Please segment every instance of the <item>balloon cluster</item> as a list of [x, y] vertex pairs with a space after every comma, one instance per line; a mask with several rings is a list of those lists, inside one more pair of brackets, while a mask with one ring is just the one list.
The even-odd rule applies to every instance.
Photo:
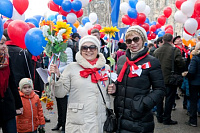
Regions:
[[183, 0], [176, 0], [175, 5], [176, 3], [176, 7], [180, 10], [176, 11], [176, 12], [174, 16], [176, 22], [185, 24], [184, 25], [184, 27], [183, 38], [187, 41], [191, 39], [194, 34], [195, 36], [196, 31], [200, 29], [200, 0], [187, 0], [189, 1]]

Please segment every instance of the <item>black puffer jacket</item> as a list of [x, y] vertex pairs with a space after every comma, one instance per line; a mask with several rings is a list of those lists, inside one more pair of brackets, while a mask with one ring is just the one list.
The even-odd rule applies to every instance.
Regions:
[[[160, 64], [158, 60], [158, 59], [155, 58], [149, 55], [147, 55], [147, 56], [135, 64], [138, 65], [142, 65], [145, 63], [150, 62], [151, 66], [151, 67], [147, 69], [143, 69], [141, 74], [140, 77], [134, 77], [132, 78], [128, 77], [128, 75], [130, 71], [130, 66], [128, 66], [124, 75], [122, 82], [118, 82], [117, 85], [117, 90], [115, 99], [114, 104], [115, 108], [115, 112], [117, 116], [118, 120], [118, 132], [123, 133], [146, 133], [153, 132], [154, 128], [154, 120], [152, 112], [151, 114], [151, 109], [163, 98], [165, 93], [164, 86], [164, 82]], [[133, 61], [144, 55], [148, 52], [148, 48], [146, 48], [140, 52], [132, 59], [131, 60], [131, 55], [130, 50], [126, 50], [126, 55], [120, 57], [117, 64], [118, 64], [118, 68], [117, 73], [119, 74], [123, 66], [126, 61], [126, 57], [127, 57], [128, 57], [130, 61]], [[152, 92], [150, 92], [150, 88], [152, 85]]]

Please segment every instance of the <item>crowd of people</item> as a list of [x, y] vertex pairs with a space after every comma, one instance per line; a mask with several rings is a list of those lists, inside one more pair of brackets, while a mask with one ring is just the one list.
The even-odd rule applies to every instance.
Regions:
[[[103, 133], [105, 120], [107, 119], [106, 108], [113, 108], [117, 119], [117, 132], [122, 133], [134, 132], [139, 133], [153, 133], [155, 125], [152, 109], [156, 109], [156, 117], [158, 122], [167, 125], [174, 125], [179, 123], [171, 118], [171, 113], [176, 104], [175, 99], [179, 88], [184, 96], [183, 104], [183, 108], [188, 110], [189, 119], [186, 124], [193, 127], [197, 127], [197, 114], [200, 114], [199, 98], [200, 92], [200, 42], [197, 42], [195, 48], [191, 48], [184, 46], [180, 36], [173, 37], [172, 35], [167, 33], [163, 37], [159, 37], [156, 41], [145, 46], [148, 41], [146, 30], [139, 26], [130, 26], [125, 33], [125, 43], [119, 42], [117, 50], [111, 54], [110, 50], [107, 46], [106, 41], [100, 38], [100, 33], [98, 29], [93, 29], [90, 34], [81, 38], [78, 33], [73, 33], [71, 37], [67, 42], [68, 46], [65, 52], [67, 55], [67, 62], [60, 62], [60, 65], [54, 64], [49, 65], [49, 58], [43, 53], [38, 56], [31, 55], [29, 51], [16, 46], [9, 37], [6, 28], [0, 42], [0, 123], [3, 133], [38, 133], [36, 132], [45, 133], [45, 121], [50, 122], [44, 115], [40, 99], [45, 86], [40, 76], [35, 69], [40, 68], [49, 68], [50, 73], [55, 73], [56, 77], [55, 88], [55, 93], [58, 115], [58, 119], [51, 131], [61, 130], [61, 133]], [[183, 78], [183, 81], [178, 85], [171, 84], [171, 74], [176, 74]], [[108, 59], [111, 55], [115, 59], [116, 63], [115, 67], [110, 68]], [[118, 77], [116, 81], [109, 79], [111, 69], [117, 73]]]

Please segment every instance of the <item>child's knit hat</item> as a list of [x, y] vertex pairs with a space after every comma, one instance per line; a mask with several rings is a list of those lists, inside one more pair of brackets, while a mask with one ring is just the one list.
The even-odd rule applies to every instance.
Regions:
[[33, 83], [31, 79], [29, 78], [24, 78], [20, 80], [19, 85], [20, 91], [21, 91], [24, 85], [30, 85], [33, 90]]

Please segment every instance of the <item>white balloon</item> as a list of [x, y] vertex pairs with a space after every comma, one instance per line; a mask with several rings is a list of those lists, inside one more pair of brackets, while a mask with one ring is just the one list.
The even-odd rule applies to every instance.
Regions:
[[128, 9], [131, 8], [127, 2], [124, 2], [120, 4], [120, 11], [125, 14], [127, 14]]
[[141, 13], [144, 13], [146, 16], [149, 15], [149, 14], [151, 10], [151, 9], [147, 4], [145, 8], [145, 10]]
[[84, 27], [78, 27], [77, 31], [81, 37], [83, 37], [87, 35], [88, 35], [88, 30]]
[[88, 6], [89, 0], [78, 0], [82, 3], [82, 7], [85, 7], [87, 4]]
[[139, 1], [136, 5], [136, 9], [138, 13], [141, 13], [145, 10], [146, 6], [146, 5], [145, 1]]
[[94, 24], [93, 26], [91, 22], [87, 22], [84, 27], [85, 27], [86, 31], [87, 30], [91, 28], [93, 28]]
[[89, 15], [89, 19], [92, 24], [96, 22], [97, 20], [97, 14], [95, 13], [90, 13]]
[[13, 8], [13, 15], [11, 19], [14, 20], [20, 20], [24, 21], [25, 19], [25, 14], [20, 15], [16, 10], [17, 9]]
[[57, 17], [57, 21], [63, 21], [62, 16], [63, 15], [58, 15]]
[[184, 24], [184, 26], [185, 30], [191, 34], [194, 34], [196, 31], [198, 27], [198, 22], [193, 18], [188, 18]]
[[165, 26], [162, 26], [160, 29], [163, 31], [165, 31]]
[[66, 17], [67, 22], [72, 23], [72, 24], [76, 22], [77, 18], [77, 16], [73, 13], [69, 13]]
[[193, 36], [189, 35], [184, 31], [183, 32], [183, 38], [187, 41], [189, 41], [192, 37]]
[[177, 13], [174, 14], [174, 18], [176, 22], [181, 23], [185, 23], [186, 19], [187, 21], [187, 16], [186, 15], [182, 13], [183, 12], [179, 10], [175, 12]]
[[198, 0], [187, 0], [193, 2], [195, 5], [195, 2]]
[[181, 10], [183, 13], [189, 17], [191, 17], [194, 11], [194, 3], [190, 1], [185, 1], [181, 6]]

